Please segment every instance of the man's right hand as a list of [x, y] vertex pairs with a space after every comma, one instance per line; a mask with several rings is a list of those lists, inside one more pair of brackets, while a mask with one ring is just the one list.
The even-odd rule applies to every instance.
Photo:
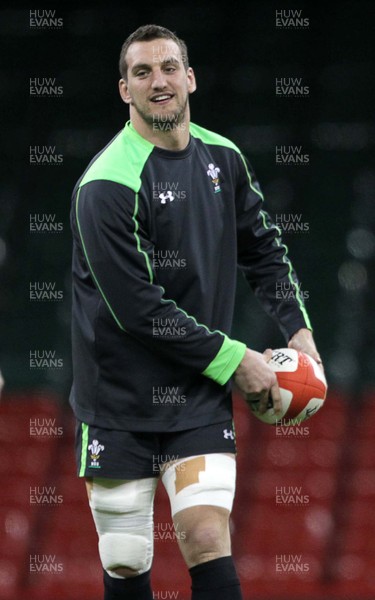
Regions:
[[268, 349], [262, 354], [256, 351], [247, 349], [243, 359], [234, 374], [234, 382], [249, 402], [259, 401], [259, 411], [262, 415], [266, 412], [270, 394], [272, 398], [274, 410], [276, 414], [281, 412], [282, 407], [280, 393], [275, 373], [272, 370], [267, 363], [272, 359], [272, 350]]

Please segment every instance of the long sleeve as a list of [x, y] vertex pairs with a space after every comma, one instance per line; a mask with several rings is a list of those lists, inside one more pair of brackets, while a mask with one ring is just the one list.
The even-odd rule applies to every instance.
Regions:
[[238, 266], [259, 299], [267, 313], [277, 321], [281, 330], [287, 341], [300, 328], [312, 328], [306, 311], [297, 276], [287, 253], [287, 248], [281, 240], [281, 232], [272, 221], [268, 213], [263, 210], [263, 197], [254, 173], [245, 158], [239, 155], [239, 175], [236, 196], [238, 254]]

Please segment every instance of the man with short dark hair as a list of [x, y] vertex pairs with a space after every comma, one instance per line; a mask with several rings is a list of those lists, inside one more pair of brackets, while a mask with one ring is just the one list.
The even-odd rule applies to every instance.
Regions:
[[[72, 331], [74, 378], [70, 401], [77, 419], [77, 458], [79, 475], [86, 478], [89, 501], [99, 538], [99, 552], [104, 572], [105, 600], [151, 600], [150, 573], [153, 554], [153, 499], [159, 476], [167, 490], [179, 546], [192, 577], [192, 600], [240, 600], [240, 586], [231, 554], [229, 519], [235, 491], [235, 437], [232, 416], [231, 379], [249, 400], [258, 399], [263, 413], [271, 395], [276, 413], [282, 406], [275, 375], [268, 365], [271, 350], [262, 354], [229, 337], [233, 313], [237, 265], [243, 272], [269, 313], [276, 318], [291, 348], [307, 352], [320, 362], [295, 274], [276, 228], [263, 208], [263, 198], [251, 167], [231, 140], [191, 123], [188, 96], [196, 90], [195, 72], [189, 65], [185, 43], [165, 28], [149, 24], [132, 33], [121, 48], [119, 95], [130, 108], [130, 121], [92, 161], [74, 188], [71, 219], [73, 235], [73, 302]], [[276, 283], [284, 282], [296, 289], [294, 298], [276, 299]]]

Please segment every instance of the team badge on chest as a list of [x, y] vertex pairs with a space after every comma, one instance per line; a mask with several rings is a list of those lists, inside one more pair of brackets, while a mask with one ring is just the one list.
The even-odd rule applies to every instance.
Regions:
[[221, 192], [221, 188], [219, 184], [220, 182], [219, 175], [218, 175], [220, 172], [220, 168], [215, 166], [212, 162], [208, 166], [207, 175], [212, 178], [211, 179], [212, 183], [214, 187], [214, 192], [216, 193]]

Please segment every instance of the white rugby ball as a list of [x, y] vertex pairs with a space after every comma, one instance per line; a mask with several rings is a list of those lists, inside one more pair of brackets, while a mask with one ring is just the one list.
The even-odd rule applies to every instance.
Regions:
[[276, 374], [282, 402], [282, 409], [281, 414], [275, 415], [271, 397], [266, 413], [259, 414], [259, 401], [250, 401], [250, 406], [254, 415], [263, 422], [274, 425], [280, 422], [296, 425], [310, 418], [323, 406], [327, 391], [327, 384], [324, 374], [314, 359], [305, 353], [286, 348], [272, 350], [272, 359], [267, 363]]

